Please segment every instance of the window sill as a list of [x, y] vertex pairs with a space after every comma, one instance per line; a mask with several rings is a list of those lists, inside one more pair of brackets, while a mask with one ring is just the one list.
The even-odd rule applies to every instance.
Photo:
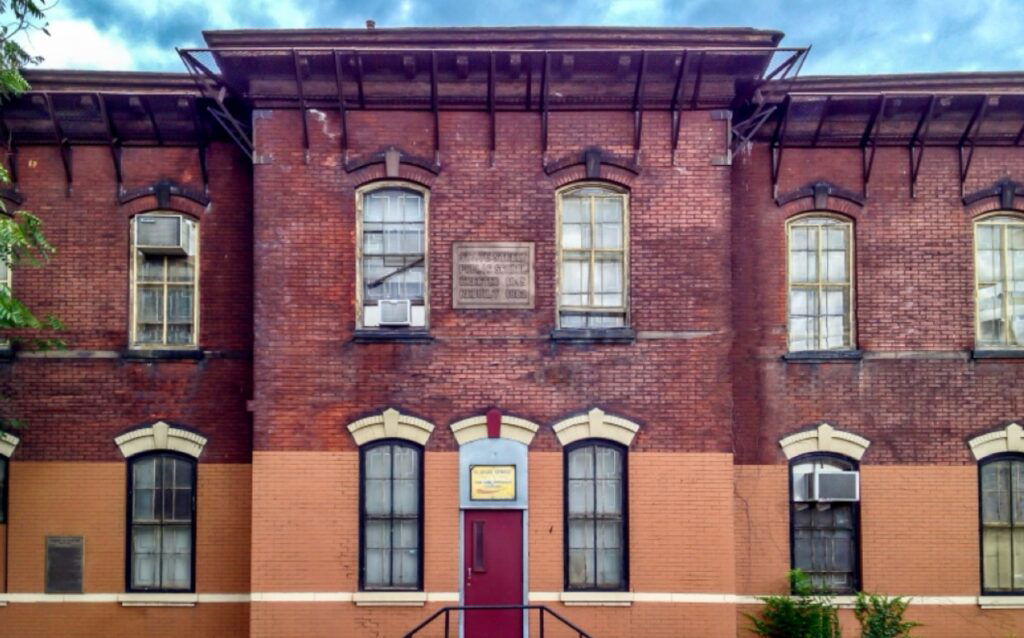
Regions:
[[352, 340], [356, 343], [375, 343], [390, 342], [413, 343], [428, 343], [434, 340], [427, 330], [419, 329], [408, 330], [406, 329], [384, 330], [380, 329], [360, 329], [355, 331]]
[[978, 604], [981, 609], [1024, 609], [1024, 596], [1018, 595], [983, 595], [978, 597]]
[[194, 607], [198, 601], [198, 595], [194, 593], [127, 593], [118, 595], [118, 602], [124, 607]]
[[807, 351], [789, 352], [783, 355], [782, 359], [787, 362], [798, 363], [843, 362], [857, 362], [863, 359], [863, 351], [859, 350], [819, 350], [815, 351]]
[[589, 606], [612, 607], [627, 607], [632, 605], [634, 596], [632, 592], [611, 592], [589, 591], [564, 591], [559, 593], [559, 601], [568, 606]]
[[636, 332], [631, 328], [589, 329], [569, 329], [559, 328], [551, 331], [550, 336], [552, 341], [563, 343], [577, 343], [581, 344], [594, 343], [627, 344], [632, 343], [636, 340]]
[[390, 606], [409, 607], [414, 606], [419, 607], [424, 606], [427, 600], [427, 596], [426, 592], [418, 591], [414, 592], [410, 591], [405, 592], [393, 591], [380, 591], [378, 592], [358, 592], [353, 594], [352, 599], [354, 604], [358, 606]]
[[971, 352], [972, 359], [1024, 359], [1024, 349], [976, 349]]
[[122, 360], [129, 361], [149, 362], [156, 361], [191, 360], [204, 360], [205, 354], [203, 350], [197, 348], [179, 349], [150, 349], [130, 348], [122, 351], [121, 356]]

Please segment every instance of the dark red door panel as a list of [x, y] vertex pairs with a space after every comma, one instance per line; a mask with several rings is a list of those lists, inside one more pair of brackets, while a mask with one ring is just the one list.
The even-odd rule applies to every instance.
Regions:
[[[522, 512], [515, 510], [471, 510], [465, 512], [464, 521], [464, 592], [466, 605], [523, 604], [522, 525]], [[465, 638], [522, 638], [522, 610], [480, 610], [464, 612]]]

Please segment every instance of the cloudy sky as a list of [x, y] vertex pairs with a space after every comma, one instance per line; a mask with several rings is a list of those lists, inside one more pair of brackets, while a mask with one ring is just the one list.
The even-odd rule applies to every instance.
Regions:
[[51, 37], [38, 33], [31, 37], [26, 47], [45, 58], [43, 67], [58, 68], [144, 70], [184, 70], [173, 47], [202, 46], [202, 29], [337, 27], [362, 27], [366, 19], [374, 19], [379, 27], [423, 26], [538, 25], [723, 26], [747, 26], [785, 31], [784, 45], [814, 45], [803, 74], [1002, 70], [1024, 70], [1024, 0], [670, 0], [295, 0], [61, 0], [48, 13]]

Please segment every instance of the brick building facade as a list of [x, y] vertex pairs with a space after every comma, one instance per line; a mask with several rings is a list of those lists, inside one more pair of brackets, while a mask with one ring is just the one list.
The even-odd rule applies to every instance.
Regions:
[[[35, 71], [27, 74], [33, 91], [4, 106], [2, 123], [15, 182], [3, 197], [41, 216], [58, 255], [43, 269], [15, 269], [16, 295], [65, 321], [67, 351], [13, 350], [0, 367], [13, 410], [30, 425], [1, 438], [0, 625], [7, 635], [400, 636], [446, 605], [492, 603], [546, 605], [595, 636], [743, 636], [759, 595], [786, 592], [786, 570], [799, 565], [843, 597], [857, 589], [916, 597], [909, 613], [928, 637], [1006, 636], [1024, 632], [1024, 571], [1015, 562], [1017, 476], [1024, 464], [1020, 430], [1024, 303], [1013, 295], [1024, 276], [1024, 89], [1024, 74], [796, 78], [807, 49], [779, 47], [782, 33], [744, 29], [542, 29], [208, 31], [208, 48], [181, 52], [191, 75]], [[465, 617], [464, 635], [541, 635], [537, 612], [475, 612]], [[857, 483], [832, 501], [818, 492], [830, 476]], [[571, 635], [548, 615], [544, 635]], [[418, 635], [444, 636], [441, 618]]]

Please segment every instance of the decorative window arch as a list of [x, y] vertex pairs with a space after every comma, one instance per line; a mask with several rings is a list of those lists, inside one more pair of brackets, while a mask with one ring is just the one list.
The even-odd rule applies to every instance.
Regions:
[[198, 347], [199, 319], [200, 220], [182, 212], [173, 210], [151, 210], [131, 217], [131, 232], [130, 339], [132, 347], [194, 349]]
[[20, 439], [12, 434], [0, 431], [0, 523], [6, 523], [7, 519], [8, 485], [8, 471], [9, 459], [20, 441]]
[[514, 440], [529, 446], [539, 428], [538, 424], [523, 418], [502, 414], [495, 409], [491, 409], [487, 414], [466, 418], [451, 424], [450, 428], [457, 442], [461, 446], [476, 440], [492, 437]]
[[403, 180], [382, 180], [368, 183], [356, 189], [356, 235], [357, 239], [356, 290], [356, 324], [358, 329], [426, 328], [429, 324], [429, 190], [420, 184]]
[[347, 428], [358, 446], [362, 446], [377, 440], [391, 438], [411, 441], [421, 446], [425, 446], [435, 427], [433, 424], [423, 419], [403, 414], [393, 408], [388, 408], [381, 413], [365, 417], [349, 424]]
[[791, 460], [805, 454], [818, 452], [829, 453], [845, 456], [855, 461], [860, 461], [870, 445], [870, 440], [853, 433], [836, 429], [827, 423], [822, 423], [813, 429], [799, 432], [785, 437], [779, 441], [780, 446], [787, 459]]
[[639, 430], [639, 425], [625, 418], [608, 414], [596, 406], [587, 413], [570, 417], [555, 424], [553, 430], [561, 445], [566, 446], [580, 440], [593, 438], [606, 439], [620, 444], [628, 448]]
[[180, 453], [197, 459], [202, 452], [207, 442], [207, 438], [193, 431], [174, 426], [163, 421], [158, 421], [153, 424], [137, 428], [115, 437], [115, 442], [125, 458], [148, 452], [166, 450]]
[[556, 191], [557, 230], [557, 326], [564, 329], [603, 329], [629, 327], [629, 194], [627, 190], [609, 182], [588, 181], [570, 184]]
[[786, 220], [787, 252], [787, 317], [789, 350], [793, 352], [804, 351], [845, 350], [855, 348], [854, 291], [854, 221], [848, 217], [825, 211], [809, 211]]
[[1024, 214], [1010, 210], [998, 210], [980, 216], [973, 221], [975, 277], [975, 336], [978, 349], [1024, 348], [1024, 293], [1019, 291], [1024, 285]]

